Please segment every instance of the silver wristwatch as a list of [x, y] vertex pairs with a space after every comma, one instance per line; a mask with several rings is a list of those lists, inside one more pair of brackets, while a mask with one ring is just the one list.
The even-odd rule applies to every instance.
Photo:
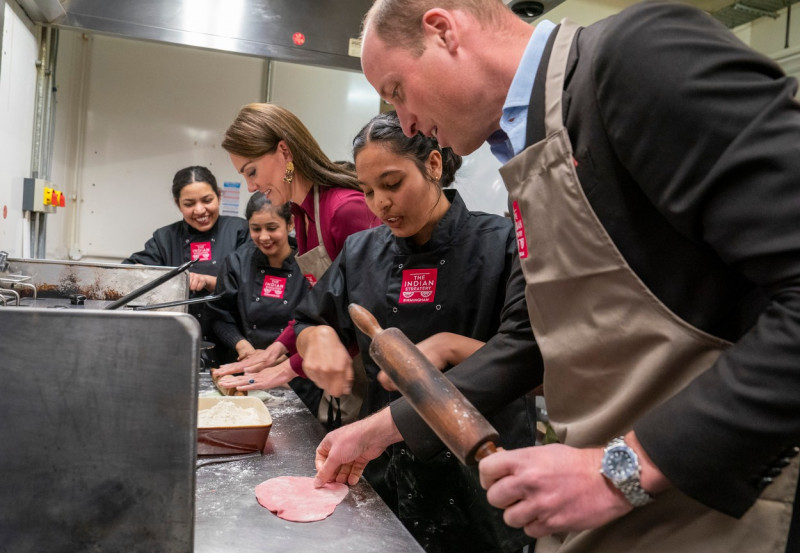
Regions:
[[635, 507], [640, 507], [653, 502], [653, 497], [642, 488], [640, 482], [641, 465], [636, 454], [625, 442], [623, 437], [619, 437], [612, 440], [605, 448], [602, 463], [601, 472], [615, 487], [619, 489], [628, 501]]

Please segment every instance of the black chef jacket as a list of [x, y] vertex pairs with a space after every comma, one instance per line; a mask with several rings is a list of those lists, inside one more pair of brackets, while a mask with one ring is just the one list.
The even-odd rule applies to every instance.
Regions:
[[[409, 239], [395, 237], [385, 225], [349, 236], [340, 254], [296, 310], [298, 334], [311, 325], [326, 324], [335, 328], [346, 347], [356, 343], [363, 356], [370, 386], [362, 408], [362, 416], [375, 412], [400, 395], [383, 389], [375, 378], [380, 369], [368, 355], [370, 338], [355, 329], [346, 309], [351, 302], [359, 304], [373, 314], [382, 328], [398, 327], [415, 343], [434, 334], [447, 331], [486, 341], [497, 332], [506, 293], [506, 284], [517, 254], [514, 225], [508, 218], [469, 211], [455, 190], [446, 190], [452, 205], [434, 230], [431, 241], [419, 247]], [[428, 462], [418, 461], [402, 443], [391, 447], [384, 456], [368, 464], [365, 476], [427, 551], [509, 551], [521, 549], [530, 539], [503, 524], [500, 512], [487, 504], [475, 470], [462, 466], [448, 451]], [[533, 445], [535, 437], [535, 417], [526, 397], [507, 406], [491, 420], [500, 433], [501, 444], [507, 448]]]
[[294, 253], [287, 257], [280, 268], [272, 268], [267, 257], [249, 240], [224, 260], [218, 276], [215, 294], [223, 296], [209, 306], [217, 335], [226, 346], [233, 348], [238, 341], [245, 339], [258, 349], [264, 349], [273, 342], [293, 317], [294, 309], [310, 288], [295, 260]]
[[[271, 268], [268, 258], [249, 240], [223, 261], [218, 276], [215, 294], [223, 296], [218, 300], [208, 305], [209, 314], [213, 320], [213, 328], [220, 341], [231, 350], [235, 350], [235, 344], [245, 338], [255, 349], [263, 349], [272, 344], [293, 317], [294, 308], [306, 294], [310, 286], [296, 262], [293, 253], [285, 260], [280, 268]], [[299, 377], [289, 383], [315, 415], [323, 392], [310, 381]]]
[[[199, 256], [201, 260], [191, 267], [191, 272], [207, 275], [217, 276], [223, 259], [249, 240], [249, 230], [247, 221], [240, 217], [226, 216], [221, 215], [214, 226], [208, 232], [199, 232], [182, 220], [157, 229], [146, 243], [144, 250], [135, 253], [121, 262], [125, 264], [140, 264], [144, 265], [176, 267]], [[215, 341], [206, 313], [205, 304], [189, 305], [189, 312], [199, 320], [204, 340]], [[191, 298], [202, 297], [210, 293], [204, 290], [190, 293]]]

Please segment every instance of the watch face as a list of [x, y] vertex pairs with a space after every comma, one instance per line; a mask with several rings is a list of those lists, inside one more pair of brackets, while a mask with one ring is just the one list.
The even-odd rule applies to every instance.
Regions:
[[615, 482], [622, 482], [637, 474], [638, 470], [638, 464], [637, 459], [633, 456], [628, 448], [623, 446], [610, 449], [605, 455], [603, 461], [603, 473], [610, 479]]

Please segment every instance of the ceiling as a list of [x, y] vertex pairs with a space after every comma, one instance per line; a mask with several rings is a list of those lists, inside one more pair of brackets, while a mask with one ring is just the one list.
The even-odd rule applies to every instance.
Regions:
[[[762, 17], [777, 18], [777, 12], [789, 5], [796, 3], [800, 0], [682, 0], [681, 3], [688, 4], [710, 13], [728, 27], [733, 28]], [[638, 3], [639, 0], [598, 0], [593, 3], [609, 6], [615, 11], [619, 11], [628, 6]]]
[[[234, 52], [300, 63], [359, 70], [361, 18], [374, 0], [16, 0], [35, 21], [62, 27]], [[732, 29], [760, 17], [776, 17], [778, 11], [800, 0], [682, 0], [689, 4], [708, 12]], [[535, 21], [537, 11], [548, 12], [566, 0], [503, 0], [511, 7], [526, 5], [532, 12], [517, 11], [525, 21]], [[596, 0], [592, 3], [607, 7], [612, 14], [638, 2], [638, 0]]]

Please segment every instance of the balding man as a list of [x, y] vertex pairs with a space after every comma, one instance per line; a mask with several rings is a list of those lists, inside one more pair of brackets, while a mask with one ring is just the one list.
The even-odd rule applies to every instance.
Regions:
[[[521, 269], [526, 281], [527, 310], [540, 355], [529, 355], [526, 381], [510, 353], [504, 363], [502, 342], [490, 343], [448, 374], [481, 411], [490, 412], [496, 405], [543, 382], [550, 420], [561, 443], [496, 453], [479, 463], [489, 502], [505, 510], [505, 522], [539, 538], [536, 551], [585, 552], [787, 552], [800, 550], [795, 502], [800, 438], [800, 159], [800, 108], [793, 98], [797, 84], [769, 60], [749, 49], [707, 14], [682, 5], [644, 2], [588, 27], [540, 22], [533, 28], [514, 16], [499, 0], [377, 0], [366, 19], [361, 62], [367, 79], [396, 109], [407, 134], [422, 132], [465, 156], [487, 141], [500, 161], [516, 223]], [[403, 400], [372, 418], [328, 436], [318, 448], [318, 479], [354, 479], [374, 452], [401, 438], [420, 456], [436, 442]], [[508, 308], [507, 327], [520, 326], [519, 309]]]

